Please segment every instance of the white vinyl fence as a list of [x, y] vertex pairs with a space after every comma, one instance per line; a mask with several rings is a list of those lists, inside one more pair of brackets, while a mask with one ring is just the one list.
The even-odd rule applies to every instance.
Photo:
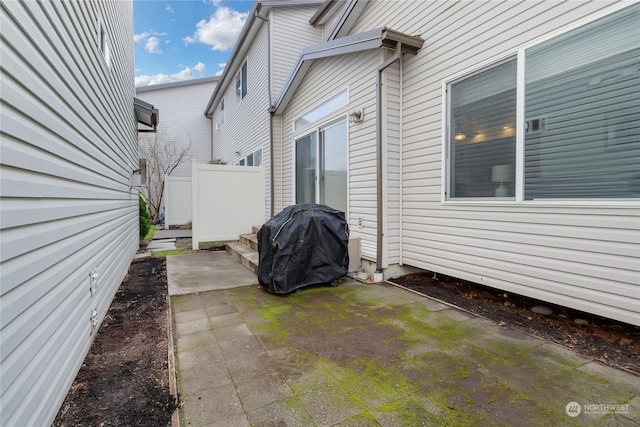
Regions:
[[264, 166], [254, 167], [199, 164], [194, 160], [192, 164], [192, 239], [193, 249], [197, 251], [200, 242], [238, 240], [239, 234], [251, 232], [252, 225], [260, 225], [264, 222], [265, 212]]
[[164, 187], [164, 196], [163, 196], [165, 211], [165, 224], [164, 228], [167, 229], [172, 225], [185, 225], [192, 221], [192, 195], [191, 186], [192, 188], [191, 178], [187, 177], [177, 177], [165, 176]]

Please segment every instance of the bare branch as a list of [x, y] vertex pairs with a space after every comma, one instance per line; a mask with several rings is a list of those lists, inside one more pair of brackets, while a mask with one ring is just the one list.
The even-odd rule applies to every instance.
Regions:
[[164, 190], [164, 177], [171, 174], [178, 166], [188, 160], [191, 155], [192, 142], [190, 136], [188, 136], [189, 141], [188, 145], [183, 144], [178, 138], [170, 136], [160, 131], [154, 134], [147, 134], [139, 142], [139, 156], [146, 159], [146, 172], [142, 190], [149, 209], [150, 219], [152, 223], [156, 222], [160, 214]]

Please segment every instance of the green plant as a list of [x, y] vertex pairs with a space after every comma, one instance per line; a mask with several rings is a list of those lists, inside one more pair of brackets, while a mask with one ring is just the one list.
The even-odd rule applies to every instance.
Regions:
[[222, 159], [215, 159], [210, 161], [207, 163], [214, 165], [226, 165], [226, 161], [225, 163]]
[[146, 204], [142, 197], [139, 197], [139, 236], [142, 240], [148, 233], [150, 229], [151, 225], [149, 219], [149, 215]]

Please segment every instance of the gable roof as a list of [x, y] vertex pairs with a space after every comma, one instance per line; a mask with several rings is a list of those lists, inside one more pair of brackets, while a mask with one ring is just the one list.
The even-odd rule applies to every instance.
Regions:
[[382, 47], [395, 48], [400, 42], [402, 53], [416, 54], [423, 45], [424, 41], [422, 38], [405, 34], [388, 28], [384, 27], [361, 33], [343, 37], [306, 48], [301, 53], [273, 108], [274, 112], [278, 114], [284, 110], [309, 69], [313, 61], [318, 59], [375, 49]]
[[233, 78], [242, 64], [248, 50], [251, 44], [255, 39], [260, 29], [266, 20], [266, 17], [272, 7], [316, 5], [321, 5], [323, 1], [319, 0], [256, 0], [250, 12], [225, 66], [218, 83], [211, 96], [204, 113], [206, 117], [211, 117], [214, 108], [220, 101], [228, 85], [233, 82]]

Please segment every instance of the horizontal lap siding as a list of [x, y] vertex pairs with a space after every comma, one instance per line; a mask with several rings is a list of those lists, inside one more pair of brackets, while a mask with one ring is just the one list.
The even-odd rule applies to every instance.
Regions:
[[[245, 58], [247, 62], [247, 95], [237, 102], [235, 91], [235, 73], [231, 79], [229, 85], [224, 89], [225, 115], [225, 121], [219, 130], [214, 130], [218, 115], [217, 106], [213, 119], [213, 157], [221, 159], [230, 165], [234, 165], [249, 154], [262, 148], [262, 163], [265, 168], [265, 177], [270, 175], [270, 126], [268, 82], [268, 25], [262, 25]], [[270, 212], [270, 180], [265, 178], [265, 216]]]
[[270, 19], [271, 23], [271, 89], [272, 103], [276, 100], [289, 76], [292, 68], [299, 56], [302, 49], [317, 44], [321, 42], [321, 30], [310, 25], [309, 20], [317, 10], [317, 6], [297, 6], [295, 7], [279, 7], [271, 9]]
[[[375, 261], [376, 253], [376, 192], [375, 99], [375, 69], [382, 59], [380, 51], [375, 50], [368, 52], [334, 57], [315, 61], [282, 116], [283, 128], [282, 150], [283, 154], [283, 180], [282, 205], [287, 206], [294, 203], [294, 181], [293, 148], [294, 138], [302, 136], [307, 132], [293, 133], [293, 121], [348, 87], [349, 91], [349, 109], [364, 109], [365, 120], [358, 124], [348, 124], [349, 161], [348, 166], [349, 185], [348, 194], [348, 220], [351, 236], [361, 237], [362, 255]], [[318, 123], [340, 117], [347, 118], [344, 109], [342, 113], [333, 113], [318, 121]], [[359, 217], [363, 219], [363, 228], [357, 227]]]
[[176, 146], [181, 150], [190, 147], [188, 155], [184, 160], [170, 175], [178, 177], [191, 177], [191, 171], [190, 160], [194, 159], [201, 163], [206, 163], [212, 160], [211, 143], [211, 120], [204, 115], [207, 104], [216, 86], [216, 82], [193, 82], [192, 84], [148, 90], [141, 91], [137, 94], [137, 98], [149, 103], [159, 110], [159, 123], [156, 134], [152, 133], [140, 133], [140, 145], [147, 141], [152, 141], [157, 137], [176, 142]]
[[[138, 246], [138, 196], [129, 186], [129, 172], [137, 167], [136, 127], [133, 112], [133, 32], [131, 2], [22, 3], [4, 1], [1, 6], [2, 56], [1, 94], [2, 98], [1, 125], [2, 141], [0, 243], [1, 262], [0, 319], [0, 425], [50, 425], [87, 352], [95, 333], [91, 334], [90, 315], [95, 307], [100, 324]], [[110, 40], [112, 67], [108, 70], [97, 47], [98, 19], [102, 19]], [[89, 279], [92, 270], [99, 274], [96, 293], [91, 297]]]
[[636, 324], [640, 318], [640, 285], [639, 281], [640, 223], [637, 207], [590, 205], [564, 207], [548, 205], [446, 205], [441, 203], [442, 165], [442, 80], [514, 49], [606, 8], [611, 2], [527, 2], [403, 2], [403, 8], [390, 7], [388, 2], [369, 3], [353, 32], [358, 32], [385, 25], [396, 30], [418, 35], [425, 39], [425, 44], [416, 57], [405, 57], [403, 102], [402, 249], [404, 263]]

